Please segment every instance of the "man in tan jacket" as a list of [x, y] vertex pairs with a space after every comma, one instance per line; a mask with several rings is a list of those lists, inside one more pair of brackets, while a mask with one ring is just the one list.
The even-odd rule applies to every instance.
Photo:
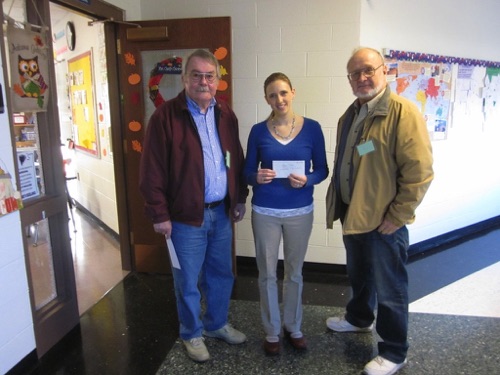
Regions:
[[408, 301], [407, 251], [409, 244], [407, 225], [414, 221], [416, 208], [421, 202], [433, 178], [431, 145], [424, 118], [413, 103], [391, 92], [386, 80], [387, 69], [383, 57], [376, 49], [360, 48], [354, 52], [347, 64], [348, 77], [353, 93], [357, 98], [340, 119], [338, 125], [334, 170], [326, 198], [327, 206], [327, 227], [332, 228], [334, 220], [341, 219], [347, 258], [347, 271], [353, 293], [343, 317], [328, 318], [326, 323], [329, 329], [339, 332], [371, 332], [377, 309], [376, 328], [382, 340], [379, 344], [377, 356], [365, 366], [364, 373], [370, 375], [387, 375], [394, 374], [407, 363]]

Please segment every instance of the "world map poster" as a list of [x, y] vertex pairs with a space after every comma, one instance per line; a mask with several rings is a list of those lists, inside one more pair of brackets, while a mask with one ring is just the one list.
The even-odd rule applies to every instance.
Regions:
[[388, 79], [389, 85], [392, 91], [414, 102], [426, 119], [428, 130], [432, 140], [441, 140], [446, 139], [448, 127], [448, 117], [450, 109], [451, 97], [452, 65], [445, 63], [437, 63], [406, 61], [399, 61], [395, 59], [386, 59], [386, 64], [388, 68]]

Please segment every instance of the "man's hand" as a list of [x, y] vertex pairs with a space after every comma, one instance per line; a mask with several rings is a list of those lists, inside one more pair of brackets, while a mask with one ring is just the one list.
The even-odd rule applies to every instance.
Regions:
[[171, 220], [163, 222], [154, 224], [154, 231], [165, 236], [167, 239], [170, 238], [172, 230], [172, 225]]
[[377, 228], [378, 232], [382, 234], [389, 235], [393, 233], [399, 229], [400, 227], [397, 226], [388, 220], [386, 219], [384, 219], [381, 225]]
[[238, 222], [242, 220], [246, 212], [246, 208], [245, 204], [239, 203], [238, 203], [235, 208], [233, 214], [233, 220], [234, 222]]

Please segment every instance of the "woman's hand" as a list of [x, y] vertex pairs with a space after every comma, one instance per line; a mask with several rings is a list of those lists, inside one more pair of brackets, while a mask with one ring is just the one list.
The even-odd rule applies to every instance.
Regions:
[[303, 175], [291, 174], [288, 177], [288, 178], [292, 187], [297, 188], [301, 188], [305, 186], [307, 182], [307, 176]]
[[267, 184], [271, 182], [275, 178], [276, 174], [275, 170], [269, 169], [260, 169], [257, 173], [257, 175], [256, 180], [258, 184]]

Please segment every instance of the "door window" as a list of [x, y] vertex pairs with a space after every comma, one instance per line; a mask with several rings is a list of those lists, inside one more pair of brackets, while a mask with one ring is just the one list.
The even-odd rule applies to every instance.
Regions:
[[144, 115], [143, 124], [147, 124], [156, 107], [165, 101], [175, 97], [183, 90], [183, 84], [181, 80], [182, 67], [190, 53], [195, 50], [185, 49], [183, 50], [145, 50], [140, 52], [141, 60], [143, 68], [142, 73], [142, 82], [147, 82], [147, 91], [144, 95]]
[[25, 227], [25, 233], [27, 240], [29, 264], [31, 276], [36, 281], [33, 285], [33, 290], [35, 306], [36, 310], [39, 310], [55, 299], [57, 296], [57, 291], [53, 260], [52, 247], [49, 229], [49, 219], [44, 219], [33, 223]]

